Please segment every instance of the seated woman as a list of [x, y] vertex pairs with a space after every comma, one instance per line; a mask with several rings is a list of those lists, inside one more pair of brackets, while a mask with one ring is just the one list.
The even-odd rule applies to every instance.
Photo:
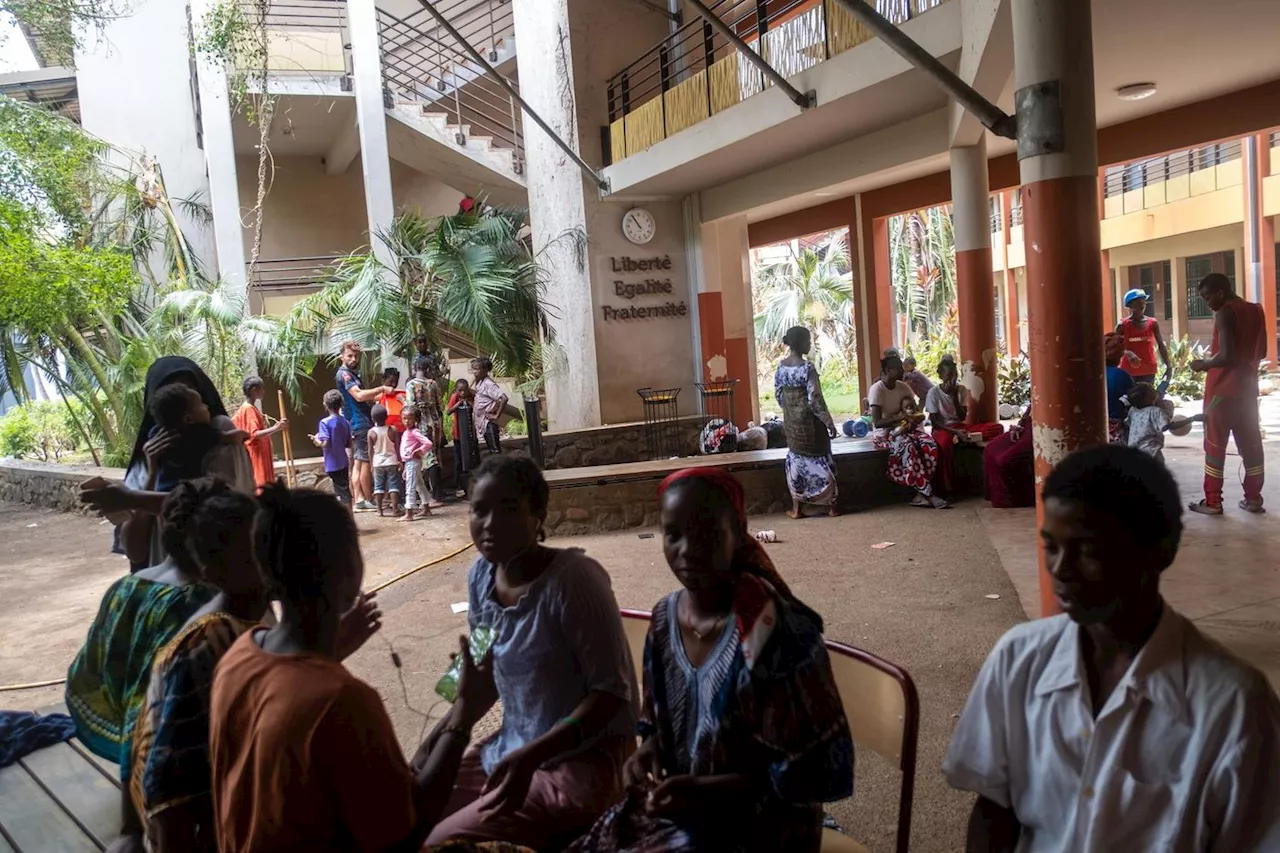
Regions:
[[493, 631], [493, 671], [503, 708], [503, 724], [497, 735], [464, 758], [455, 789], [428, 843], [434, 845], [451, 838], [518, 842], [538, 849], [557, 848], [584, 832], [622, 793], [622, 766], [634, 750], [638, 700], [635, 671], [608, 573], [579, 549], [551, 549], [541, 544], [549, 496], [549, 486], [535, 463], [524, 455], [491, 455], [475, 473], [470, 506], [470, 533], [480, 555], [469, 576], [469, 620], [472, 630], [485, 625]]
[[939, 384], [930, 387], [925, 398], [924, 408], [929, 417], [932, 435], [938, 449], [938, 473], [943, 487], [949, 496], [954, 494], [955, 482], [953, 458], [954, 446], [957, 441], [967, 440], [968, 433], [967, 426], [970, 400], [968, 390], [958, 382], [958, 371], [954, 358], [950, 355], [943, 355], [938, 366]]
[[700, 468], [673, 473], [661, 486], [664, 554], [681, 587], [655, 605], [645, 649], [641, 747], [625, 767], [629, 796], [607, 813], [572, 849], [584, 853], [623, 851], [818, 851], [821, 837], [821, 803], [849, 797], [853, 789], [854, 747], [822, 637], [823, 619], [792, 595], [762, 548], [748, 533], [741, 486], [722, 469]]
[[186, 530], [200, 502], [208, 496], [212, 481], [204, 480], [199, 484], [182, 483], [164, 498], [160, 518], [161, 545], [168, 556], [161, 564], [131, 574], [115, 582], [106, 592], [84, 644], [68, 670], [65, 702], [77, 728], [77, 736], [93, 753], [121, 765], [123, 779], [128, 779], [131, 734], [146, 696], [154, 656], [216, 592], [200, 582], [199, 570], [188, 550]]
[[934, 493], [934, 477], [937, 469], [938, 451], [936, 441], [922, 430], [923, 415], [917, 414], [915, 397], [903, 379], [903, 363], [897, 355], [888, 355], [881, 360], [882, 378], [871, 387], [868, 396], [872, 425], [877, 431], [872, 438], [875, 447], [889, 450], [888, 474], [891, 481], [916, 490], [911, 505], [942, 509], [950, 506], [948, 502]]
[[995, 508], [1031, 507], [1035, 505], [1036, 495], [1033, 438], [1031, 423], [1031, 409], [1029, 405], [1018, 423], [1007, 432], [990, 440], [984, 449], [984, 494]]
[[345, 507], [328, 494], [273, 485], [264, 488], [255, 525], [256, 555], [272, 598], [281, 602], [283, 615], [276, 626], [252, 628], [237, 639], [216, 665], [209, 714], [209, 752], [214, 826], [220, 850], [318, 850], [417, 851], [442, 810], [474, 724], [493, 701], [487, 660], [473, 663], [464, 637], [459, 642], [463, 662], [458, 697], [442, 731], [419, 751], [412, 768], [401, 753], [392, 724], [376, 691], [347, 671], [339, 661], [343, 650], [339, 616], [357, 604], [364, 571], [355, 524]]
[[[209, 757], [209, 702], [215, 665], [239, 636], [261, 621], [267, 613], [268, 594], [253, 555], [253, 525], [258, 503], [218, 481], [196, 481], [191, 485], [208, 490], [190, 520], [187, 531], [188, 548], [197, 563], [204, 582], [218, 591], [210, 602], [194, 614], [177, 635], [156, 654], [146, 700], [132, 737], [130, 784], [124, 788], [124, 831], [152, 851], [215, 851]], [[371, 598], [365, 597], [343, 617], [339, 630], [339, 654], [345, 656], [355, 651], [380, 625], [380, 612]]]

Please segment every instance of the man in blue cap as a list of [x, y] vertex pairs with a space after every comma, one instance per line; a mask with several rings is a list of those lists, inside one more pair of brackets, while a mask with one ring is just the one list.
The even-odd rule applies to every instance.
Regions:
[[1157, 321], [1145, 313], [1148, 300], [1148, 294], [1140, 289], [1131, 289], [1124, 295], [1123, 302], [1131, 314], [1118, 324], [1116, 332], [1123, 336], [1125, 351], [1120, 363], [1121, 368], [1132, 376], [1135, 382], [1153, 384], [1158, 370], [1156, 359], [1157, 348], [1166, 368], [1166, 376], [1172, 369], [1171, 361]]

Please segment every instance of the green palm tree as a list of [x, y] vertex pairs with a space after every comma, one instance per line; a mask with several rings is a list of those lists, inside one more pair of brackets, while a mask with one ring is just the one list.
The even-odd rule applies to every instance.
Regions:
[[524, 210], [477, 205], [473, 212], [428, 219], [409, 213], [398, 216], [390, 228], [376, 235], [393, 256], [396, 269], [389, 268], [371, 251], [357, 252], [340, 260], [325, 287], [299, 301], [284, 320], [284, 333], [310, 336], [315, 351], [326, 351], [329, 336], [350, 337], [370, 347], [382, 346], [405, 353], [420, 334], [438, 347], [443, 330], [453, 329], [470, 336], [478, 350], [493, 355], [497, 371], [510, 376], [526, 376], [539, 359], [539, 343], [550, 338], [545, 301], [546, 272], [522, 235], [528, 217]]
[[954, 309], [956, 297], [955, 244], [950, 205], [942, 205], [922, 211], [915, 211], [891, 218], [889, 231], [892, 285], [896, 312], [905, 319], [909, 333], [916, 335], [936, 334], [944, 321]]
[[762, 343], [778, 342], [789, 327], [800, 325], [814, 331], [814, 361], [820, 365], [824, 358], [840, 355], [850, 356], [854, 353], [853, 290], [845, 239], [841, 234], [815, 247], [805, 247], [784, 261], [763, 267], [754, 277], [753, 287], [755, 314], [754, 318], [757, 340]]

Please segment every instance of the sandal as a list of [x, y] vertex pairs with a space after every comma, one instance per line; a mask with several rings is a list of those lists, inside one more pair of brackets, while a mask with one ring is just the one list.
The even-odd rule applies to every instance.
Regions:
[[937, 496], [931, 496], [929, 499], [931, 507], [935, 509], [951, 509], [951, 504], [946, 500]]
[[931, 508], [932, 505], [928, 497], [921, 494], [917, 493], [910, 502], [910, 506], [925, 508]]
[[1266, 511], [1261, 500], [1253, 502], [1243, 499], [1238, 504], [1241, 509], [1252, 514], [1264, 514]]
[[1220, 516], [1224, 514], [1223, 506], [1219, 505], [1212, 505], [1203, 500], [1187, 505], [1190, 511], [1205, 515], [1216, 516]]

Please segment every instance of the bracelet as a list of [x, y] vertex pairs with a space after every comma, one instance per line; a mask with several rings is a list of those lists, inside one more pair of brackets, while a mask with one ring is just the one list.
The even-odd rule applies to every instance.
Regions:
[[570, 715], [562, 719], [562, 723], [570, 727], [574, 730], [575, 740], [575, 746], [580, 746], [583, 741], [582, 722], [576, 716]]
[[440, 733], [442, 735], [451, 733], [457, 736], [463, 740], [465, 744], [469, 744], [471, 740], [471, 732], [470, 728], [455, 724], [446, 724], [441, 728]]

